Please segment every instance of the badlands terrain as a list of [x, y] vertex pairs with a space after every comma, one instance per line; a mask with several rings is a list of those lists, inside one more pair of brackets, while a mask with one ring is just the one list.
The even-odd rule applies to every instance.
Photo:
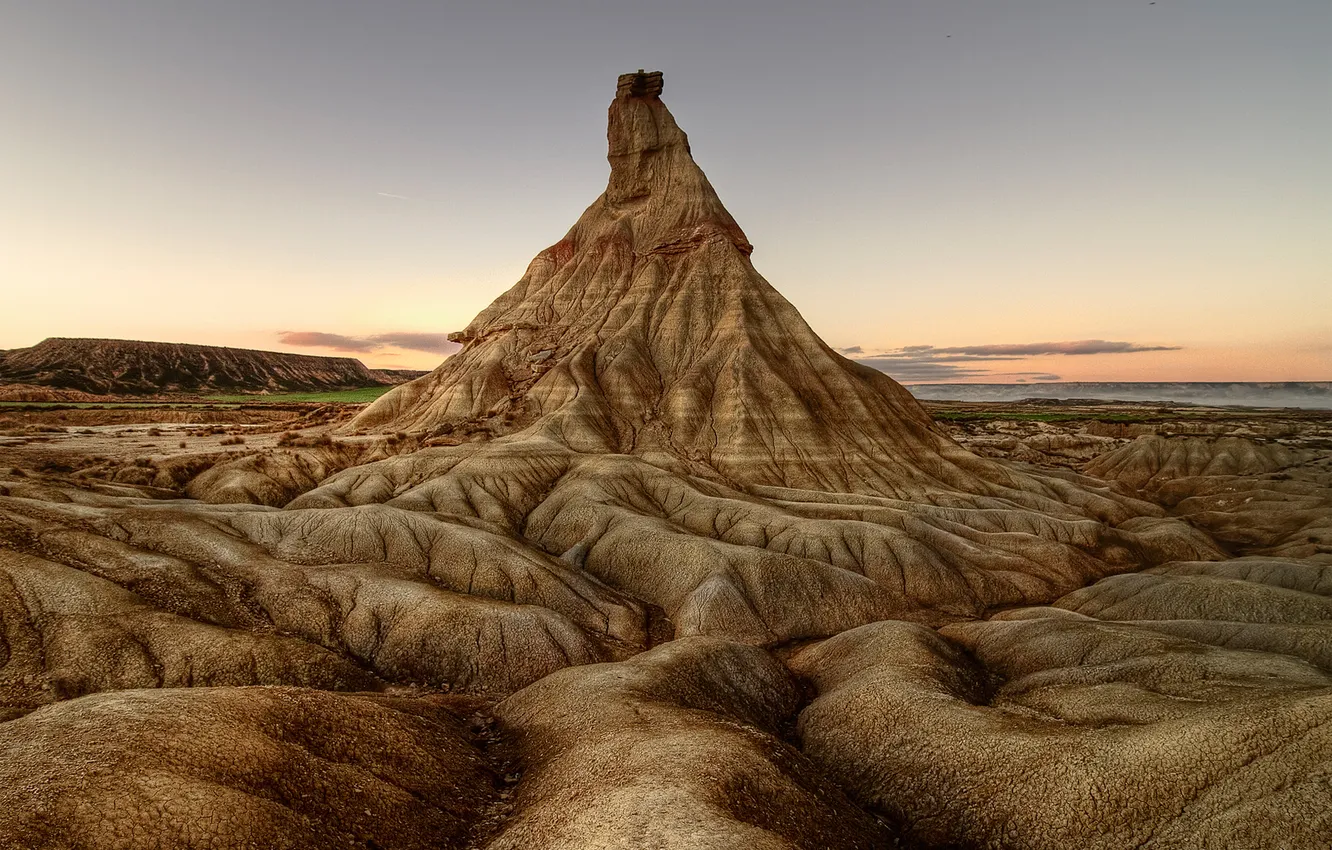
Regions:
[[920, 403], [892, 379], [833, 352], [752, 266], [750, 243], [718, 199], [661, 99], [661, 74], [623, 75], [609, 111], [610, 183], [564, 238], [536, 256], [523, 278], [453, 337], [464, 347], [435, 370], [364, 405], [187, 402], [131, 407], [9, 404], [0, 419], [0, 848], [193, 848], [1327, 848], [1332, 837], [1332, 414], [1144, 405]]

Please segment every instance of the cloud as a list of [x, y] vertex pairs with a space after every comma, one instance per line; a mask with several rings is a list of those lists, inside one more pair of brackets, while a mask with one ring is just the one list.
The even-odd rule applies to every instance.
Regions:
[[279, 334], [279, 341], [286, 345], [302, 347], [317, 347], [352, 353], [375, 353], [386, 347], [392, 347], [444, 355], [457, 351], [461, 346], [448, 340], [446, 334], [411, 332], [394, 332], [356, 337], [334, 333], [311, 331], [284, 331]]
[[1022, 344], [1004, 344], [938, 348], [927, 346], [906, 346], [902, 351], [919, 352], [930, 351], [948, 355], [964, 355], [988, 358], [999, 358], [1054, 354], [1065, 355], [1086, 355], [1180, 350], [1181, 346], [1157, 345], [1142, 345], [1130, 342], [1099, 340], [1082, 340], [1078, 341], [1026, 343]]
[[887, 374], [899, 381], [906, 383], [942, 383], [973, 379], [986, 379], [997, 382], [1056, 381], [1061, 379], [1059, 375], [1049, 373], [1027, 372], [998, 372], [987, 369], [956, 365], [952, 363], [889, 357], [869, 357], [857, 361]]
[[1074, 341], [944, 347], [925, 345], [912, 345], [865, 355], [862, 346], [840, 349], [845, 354], [856, 355], [854, 359], [904, 382], [939, 382], [983, 378], [1002, 380], [1059, 381], [1061, 376], [1046, 372], [999, 372], [981, 365], [1026, 359], [1033, 356], [1115, 354], [1179, 350], [1180, 346], [1164, 345], [1145, 345], [1129, 342], [1101, 340]]
[[448, 340], [446, 334], [436, 333], [402, 332], [395, 332], [371, 336], [366, 339], [381, 344], [406, 349], [439, 354], [447, 354], [458, 350], [461, 346]]
[[380, 346], [371, 339], [351, 337], [339, 334], [312, 331], [296, 332], [288, 332], [279, 333], [279, 342], [288, 345], [302, 347], [319, 347], [328, 348], [336, 351], [365, 353], [373, 351]]
[[900, 381], [907, 382], [946, 382], [978, 377], [988, 377], [993, 374], [988, 370], [967, 368], [947, 363], [941, 363], [928, 360], [916, 360], [909, 357], [889, 357], [870, 357], [859, 359], [858, 362], [883, 372]]
[[434, 199], [410, 196], [389, 192], [377, 191], [375, 194], [380, 197], [396, 200], [432, 204], [440, 203], [442, 202]]

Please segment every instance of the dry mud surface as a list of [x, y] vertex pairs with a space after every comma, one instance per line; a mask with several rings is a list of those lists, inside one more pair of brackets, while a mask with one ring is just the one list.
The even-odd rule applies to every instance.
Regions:
[[627, 75], [610, 109], [610, 184], [564, 239], [537, 257], [522, 280], [456, 336], [464, 348], [436, 370], [363, 408], [309, 406], [78, 411], [5, 409], [0, 446], [0, 848], [130, 848], [1327, 848], [1332, 838], [1332, 422], [1322, 413], [1099, 405], [921, 405], [890, 378], [837, 356], [753, 268], [745, 235], [721, 205], [660, 98], [659, 77]]

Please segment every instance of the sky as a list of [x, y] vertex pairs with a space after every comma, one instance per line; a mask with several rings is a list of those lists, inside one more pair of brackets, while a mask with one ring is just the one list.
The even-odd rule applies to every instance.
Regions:
[[445, 338], [520, 278], [532, 256], [559, 239], [606, 185], [605, 114], [619, 73], [643, 68], [664, 70], [666, 100], [699, 162], [754, 246], [753, 263], [828, 343], [905, 381], [1332, 380], [1332, 2], [1320, 0], [918, 0], [866, 2], [763, 0], [456, 2], [417, 0], [95, 0], [0, 1], [0, 349], [29, 346], [51, 335], [131, 338], [357, 356], [374, 367], [433, 368], [450, 350]]

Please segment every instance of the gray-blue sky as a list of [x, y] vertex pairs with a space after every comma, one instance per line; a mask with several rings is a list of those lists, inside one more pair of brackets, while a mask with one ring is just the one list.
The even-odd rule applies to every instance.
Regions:
[[1106, 369], [1104, 377], [1330, 377], [1332, 294], [1332, 2], [1212, 0], [927, 0], [871, 3], [701, 2], [135, 2], [6, 3], [0, 39], [0, 240], [0, 276], [11, 306], [0, 322], [0, 348], [28, 344], [48, 334], [80, 334], [262, 344], [289, 330], [360, 338], [453, 330], [517, 278], [531, 255], [558, 239], [605, 184], [604, 111], [618, 73], [644, 66], [666, 71], [665, 99], [691, 138], [695, 155], [756, 246], [755, 263], [832, 344], [885, 352], [911, 345], [950, 347], [1101, 338], [1180, 350], [1040, 361], [1037, 370]]

